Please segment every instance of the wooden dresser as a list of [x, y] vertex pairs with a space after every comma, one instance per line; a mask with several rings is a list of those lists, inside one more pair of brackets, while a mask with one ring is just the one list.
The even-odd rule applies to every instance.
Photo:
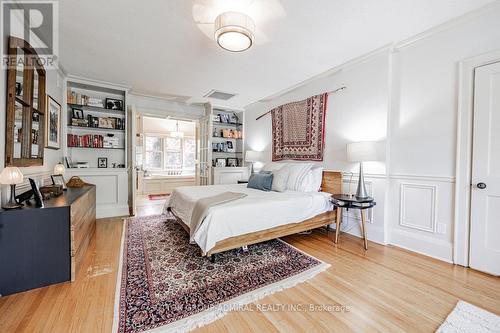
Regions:
[[0, 295], [6, 295], [66, 281], [74, 281], [84, 259], [88, 246], [96, 227], [95, 221], [96, 211], [96, 188], [92, 184], [81, 188], [70, 188], [62, 195], [56, 198], [44, 201], [44, 208], [37, 208], [33, 206], [26, 206], [17, 210], [0, 210]]

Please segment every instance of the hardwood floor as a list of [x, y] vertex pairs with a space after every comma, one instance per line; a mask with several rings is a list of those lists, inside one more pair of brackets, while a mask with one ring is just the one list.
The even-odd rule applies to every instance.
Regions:
[[[335, 233], [321, 230], [308, 235], [297, 235], [286, 237], [286, 241], [315, 257], [331, 264], [329, 269], [310, 280], [295, 287], [269, 296], [249, 306], [247, 311], [232, 312], [213, 323], [196, 330], [196, 332], [341, 332], [345, 331], [366, 332], [433, 332], [442, 323], [457, 301], [461, 299], [500, 315], [500, 279], [472, 270], [449, 264], [394, 247], [370, 243], [368, 253], [363, 250], [361, 239], [343, 234], [336, 247], [332, 241]], [[120, 218], [98, 220], [96, 234], [92, 240], [85, 260], [75, 282], [56, 285], [0, 298], [0, 332], [111, 332], [115, 286], [122, 225]], [[349, 311], [330, 312], [309, 310], [309, 305], [347, 306]], [[156, 207], [139, 207], [138, 215], [160, 212], [161, 205]], [[272, 307], [277, 305], [291, 304], [306, 310], [297, 312]]]

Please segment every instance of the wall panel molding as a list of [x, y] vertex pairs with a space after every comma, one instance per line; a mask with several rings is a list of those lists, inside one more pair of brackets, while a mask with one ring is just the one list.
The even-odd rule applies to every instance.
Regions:
[[[403, 227], [424, 231], [432, 233], [436, 233], [437, 223], [437, 185], [429, 185], [409, 183], [400, 183], [400, 207], [399, 225]], [[410, 217], [406, 214], [412, 214], [407, 212], [406, 205], [418, 206], [418, 202], [407, 202], [408, 190], [420, 191], [423, 196], [425, 195], [430, 200], [429, 205], [429, 212], [423, 212], [417, 216]], [[418, 224], [413, 221], [420, 219], [426, 215], [430, 216], [427, 224]]]

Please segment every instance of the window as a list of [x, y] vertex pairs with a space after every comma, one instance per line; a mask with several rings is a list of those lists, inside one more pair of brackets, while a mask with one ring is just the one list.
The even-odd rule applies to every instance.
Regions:
[[170, 170], [189, 171], [195, 171], [196, 147], [196, 143], [195, 138], [189, 137], [179, 138], [156, 136], [145, 136], [145, 157], [144, 165], [145, 169], [154, 170], [161, 170], [166, 171]]
[[183, 141], [183, 169], [193, 170], [195, 169], [196, 153], [196, 142], [194, 138], [185, 138]]
[[182, 143], [180, 138], [175, 138], [169, 137], [165, 139], [165, 169], [169, 170], [174, 169], [182, 169], [183, 164], [182, 163], [182, 147], [181, 143]]
[[159, 137], [146, 136], [145, 141], [146, 145], [145, 164], [146, 169], [163, 169], [163, 162], [162, 164], [163, 156], [162, 143], [162, 139]]

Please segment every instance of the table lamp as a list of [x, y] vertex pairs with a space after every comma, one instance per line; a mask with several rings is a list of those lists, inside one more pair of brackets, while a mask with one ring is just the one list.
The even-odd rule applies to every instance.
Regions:
[[251, 174], [255, 173], [254, 172], [254, 170], [253, 163], [258, 162], [260, 162], [262, 158], [261, 159], [262, 153], [260, 152], [249, 150], [247, 150], [245, 154], [245, 161], [251, 163]]
[[370, 161], [374, 161], [378, 160], [376, 142], [356, 142], [347, 144], [346, 148], [347, 154], [347, 160], [350, 162], [359, 162], [359, 176], [358, 185], [356, 193], [356, 198], [365, 198], [369, 197], [366, 190], [364, 179], [363, 166], [363, 162]]
[[60, 162], [59, 163], [55, 165], [54, 170], [54, 175], [64, 175], [65, 171], [65, 169], [64, 165]]
[[6, 204], [1, 207], [7, 209], [12, 209], [19, 208], [23, 205], [18, 204], [15, 199], [15, 188], [16, 184], [21, 184], [23, 181], [23, 175], [20, 170], [16, 167], [5, 167], [0, 174], [0, 183], [10, 185], [10, 200]]

